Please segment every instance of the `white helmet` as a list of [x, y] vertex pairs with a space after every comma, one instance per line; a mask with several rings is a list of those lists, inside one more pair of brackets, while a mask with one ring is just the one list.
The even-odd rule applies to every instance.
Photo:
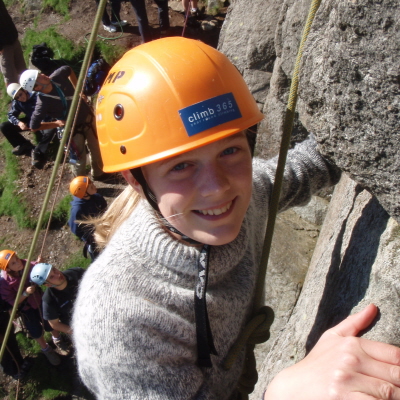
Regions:
[[31, 281], [37, 284], [38, 285], [43, 285], [46, 281], [46, 280], [49, 275], [52, 268], [52, 265], [47, 263], [37, 263], [33, 268], [30, 274]]
[[12, 83], [7, 86], [7, 94], [14, 99], [15, 97], [15, 96], [21, 88], [20, 84], [16, 83]]
[[37, 70], [30, 69], [23, 72], [20, 77], [20, 84], [22, 88], [26, 90], [30, 93], [32, 93], [34, 88], [39, 71]]

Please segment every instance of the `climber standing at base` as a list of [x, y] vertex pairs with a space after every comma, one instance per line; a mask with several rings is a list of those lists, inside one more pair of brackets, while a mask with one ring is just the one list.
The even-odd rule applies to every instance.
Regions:
[[[20, 78], [20, 83], [22, 87], [30, 93], [35, 90], [41, 92], [37, 100], [36, 106], [30, 121], [30, 130], [46, 129], [47, 122], [42, 122], [45, 116], [64, 121], [67, 119], [69, 109], [72, 99], [77, 81], [76, 75], [69, 66], [63, 66], [53, 72], [49, 77], [36, 70], [27, 70], [23, 72]], [[86, 101], [81, 100], [74, 131], [72, 132], [73, 138], [71, 145], [76, 153], [77, 163], [71, 165], [74, 176], [84, 175], [86, 172], [86, 143], [89, 149], [91, 161], [91, 172], [94, 180], [104, 180], [108, 174], [103, 174], [101, 158], [93, 113]]]
[[98, 256], [99, 252], [93, 236], [93, 227], [90, 226], [84, 223], [85, 219], [99, 216], [107, 207], [107, 202], [101, 194], [97, 193], [97, 188], [88, 176], [78, 176], [71, 181], [70, 186], [70, 193], [74, 196], [71, 203], [70, 216], [68, 224], [73, 234], [74, 234], [85, 243], [84, 252], [86, 258], [86, 249], [92, 259], [92, 261]]
[[43, 316], [49, 323], [52, 328], [69, 335], [72, 334], [71, 322], [72, 310], [78, 289], [79, 283], [85, 271], [83, 268], [76, 267], [68, 269], [62, 272], [48, 263], [38, 263], [33, 268], [30, 274], [31, 281], [40, 286], [43, 285], [47, 287], [42, 299], [43, 311]]
[[[240, 384], [246, 355], [246, 346], [240, 347], [228, 364], [226, 360], [251, 318], [254, 295], [277, 159], [266, 161], [252, 157], [254, 135], [248, 129], [262, 120], [263, 116], [239, 72], [222, 53], [198, 41], [175, 37], [150, 42], [128, 51], [113, 67], [99, 94], [96, 110], [96, 118], [105, 172], [121, 171], [129, 186], [115, 201], [115, 207], [96, 222], [96, 239], [109, 239], [105, 249], [88, 270], [81, 282], [73, 316], [74, 338], [80, 377], [98, 399], [163, 399], [236, 400], [247, 393]], [[275, 378], [265, 393], [265, 400], [381, 399], [385, 388], [390, 388], [393, 399], [400, 399], [400, 350], [396, 347], [355, 337], [376, 317], [377, 308], [372, 305], [326, 332], [307, 357]], [[312, 136], [288, 153], [279, 210], [306, 203], [313, 192], [337, 182], [341, 172], [320, 155]], [[271, 320], [269, 312], [263, 307], [259, 316], [264, 318], [267, 327]], [[127, 210], [127, 196], [136, 197]]]

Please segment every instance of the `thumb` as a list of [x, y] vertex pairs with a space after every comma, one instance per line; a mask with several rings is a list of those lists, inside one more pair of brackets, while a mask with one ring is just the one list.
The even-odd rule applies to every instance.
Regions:
[[370, 304], [361, 311], [355, 314], [348, 317], [343, 321], [331, 329], [330, 332], [340, 336], [355, 336], [361, 331], [367, 328], [372, 322], [376, 316], [378, 312], [378, 308], [374, 304]]

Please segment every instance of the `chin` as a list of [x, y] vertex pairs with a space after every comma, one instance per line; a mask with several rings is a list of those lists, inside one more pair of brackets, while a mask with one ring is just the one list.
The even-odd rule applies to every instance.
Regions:
[[211, 233], [213, 232], [200, 232], [202, 231], [195, 232], [189, 237], [203, 244], [206, 244], [214, 246], [219, 246], [227, 244], [235, 240], [239, 233], [240, 229], [240, 226], [239, 229], [231, 230], [228, 232], [220, 233], [222, 232]]

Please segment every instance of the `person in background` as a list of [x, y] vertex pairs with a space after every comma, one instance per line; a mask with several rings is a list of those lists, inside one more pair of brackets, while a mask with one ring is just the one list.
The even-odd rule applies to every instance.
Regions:
[[[11, 108], [8, 114], [8, 121], [4, 122], [0, 125], [0, 130], [9, 142], [15, 148], [11, 151], [15, 155], [31, 154], [32, 158], [32, 165], [38, 168], [41, 167], [46, 160], [46, 153], [50, 143], [56, 134], [56, 129], [62, 121], [55, 121], [52, 123], [48, 123], [46, 130], [38, 131], [39, 142], [36, 147], [20, 133], [30, 130], [29, 125], [32, 114], [35, 108], [38, 94], [34, 92], [31, 94], [16, 83], [11, 83], [7, 88], [7, 93], [13, 100], [11, 104]], [[24, 115], [21, 119], [20, 115]]]
[[[60, 336], [60, 332], [52, 329], [48, 322], [42, 320], [42, 292], [38, 290], [36, 285], [31, 283], [27, 280], [24, 286], [24, 290], [21, 296], [17, 299], [16, 297], [20, 284], [23, 271], [26, 265], [26, 260], [20, 259], [13, 250], [0, 250], [0, 267], [1, 271], [0, 288], [0, 297], [12, 307], [16, 301], [19, 305], [19, 312], [28, 331], [33, 339], [40, 345], [42, 352], [47, 358], [52, 365], [59, 365], [61, 360], [58, 355], [46, 341], [43, 334], [43, 329], [48, 332], [52, 332], [52, 336], [54, 344], [61, 349], [65, 349], [65, 343]], [[31, 262], [30, 271], [34, 266], [36, 262]]]
[[23, 55], [21, 45], [18, 39], [18, 32], [6, 8], [3, 0], [0, 0], [0, 70], [3, 75], [6, 86], [14, 82], [18, 82], [21, 74], [26, 68], [26, 64]]
[[43, 313], [43, 318], [48, 321], [50, 325], [53, 329], [72, 336], [71, 320], [74, 303], [78, 289], [79, 283], [85, 271], [84, 269], [78, 267], [74, 268], [70, 268], [62, 272], [48, 263], [38, 263], [32, 269], [30, 275], [30, 280], [39, 286], [43, 285], [47, 287], [42, 299]]
[[[121, 4], [121, 0], [110, 0], [111, 8], [111, 20], [107, 11], [107, 4], [102, 17], [102, 21], [104, 30], [112, 33], [116, 32], [118, 26], [122, 27], [127, 25], [129, 23], [125, 20], [121, 20], [120, 17]], [[100, 0], [95, 0], [98, 8]]]
[[184, 9], [185, 16], [189, 13], [190, 16], [198, 17], [200, 14], [198, 7], [198, 0], [182, 0], [182, 4]]
[[70, 216], [68, 224], [72, 232], [85, 243], [84, 249], [86, 249], [90, 255], [92, 261], [98, 256], [99, 252], [93, 236], [93, 228], [83, 222], [89, 218], [97, 217], [107, 209], [107, 202], [101, 194], [97, 193], [97, 188], [88, 176], [80, 176], [73, 179], [70, 184], [70, 193], [74, 196], [71, 203]]
[[[36, 130], [47, 129], [49, 122], [43, 122], [44, 118], [46, 117], [61, 121], [60, 127], [64, 125], [74, 93], [77, 80], [75, 73], [69, 66], [62, 66], [53, 73], [49, 77], [36, 70], [27, 70], [20, 76], [20, 83], [23, 88], [29, 92], [38, 91], [40, 95], [37, 99], [36, 106], [31, 118], [29, 126], [31, 130]], [[108, 178], [108, 174], [104, 174], [102, 170], [102, 163], [93, 112], [85, 100], [82, 99], [76, 119], [75, 127], [72, 133], [73, 137], [71, 145], [74, 150], [77, 162], [71, 165], [72, 173], [77, 176], [86, 174], [86, 143], [89, 149], [91, 161], [91, 172], [94, 180], [104, 180]]]
[[[145, 0], [130, 0], [132, 6], [134, 10], [138, 24], [140, 34], [142, 38], [142, 43], [148, 42], [154, 39], [153, 38], [147, 15], [146, 6]], [[158, 10], [158, 15], [160, 31], [163, 35], [167, 34], [170, 28], [169, 16], [168, 9], [168, 0], [154, 0], [157, 6]]]
[[[244, 362], [254, 360], [246, 344], [235, 346], [252, 324], [269, 326], [270, 320], [266, 308], [260, 308], [255, 321], [253, 313], [256, 285], [277, 162], [277, 158], [267, 161], [253, 156], [254, 133], [250, 128], [264, 118], [240, 73], [225, 55], [199, 41], [177, 37], [157, 40], [131, 49], [113, 67], [109, 73], [126, 72], [120, 79], [102, 86], [99, 95], [103, 100], [96, 105], [97, 125], [105, 171], [122, 173], [129, 186], [110, 213], [106, 211], [95, 226], [96, 237], [105, 236], [109, 240], [104, 250], [83, 276], [75, 304], [73, 320], [74, 339], [80, 376], [89, 389], [100, 399], [115, 400], [179, 399], [228, 400], [248, 397], [248, 375], [255, 367]], [[377, 317], [377, 306], [370, 305], [325, 333], [306, 358], [276, 376], [266, 391], [264, 400], [400, 399], [400, 348], [356, 337]], [[307, 203], [314, 192], [338, 182], [342, 171], [319, 154], [314, 136], [307, 139], [288, 152], [279, 205], [280, 211]], [[127, 195], [137, 199], [128, 211], [124, 209]], [[268, 337], [268, 329], [262, 329], [251, 336]], [[125, 216], [115, 223], [114, 216]]]

